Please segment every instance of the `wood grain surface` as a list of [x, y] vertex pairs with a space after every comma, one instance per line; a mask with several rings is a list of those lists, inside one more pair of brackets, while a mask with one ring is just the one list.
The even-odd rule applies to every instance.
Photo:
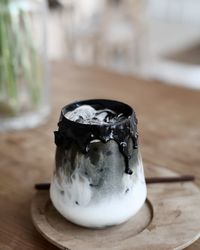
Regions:
[[[198, 187], [192, 182], [186, 182], [184, 183], [171, 183], [170, 185], [165, 183], [148, 186], [148, 199], [138, 213], [125, 223], [120, 225], [103, 229], [89, 229], [77, 226], [69, 222], [56, 211], [50, 200], [48, 191], [40, 191], [34, 196], [31, 208], [32, 219], [37, 230], [49, 241], [63, 250], [106, 250], [110, 249], [119, 250], [126, 250], [133, 249], [137, 250], [144, 249], [149, 249], [154, 250], [161, 249], [166, 250], [177, 249], [181, 249], [193, 243], [196, 239], [200, 237], [200, 219], [199, 215], [200, 199], [200, 192]], [[154, 176], [174, 176], [174, 172], [170, 170], [156, 166], [149, 166], [148, 169]]]
[[[0, 250], [52, 250], [57, 248], [46, 241], [35, 229], [31, 221], [30, 208], [31, 200], [35, 192], [33, 187], [36, 182], [49, 182], [53, 170], [54, 158], [53, 130], [57, 128], [57, 123], [61, 107], [70, 102], [76, 100], [90, 98], [110, 98], [120, 100], [126, 102], [135, 108], [139, 121], [140, 143], [145, 168], [148, 170], [149, 165], [163, 166], [183, 174], [194, 174], [196, 177], [196, 184], [200, 186], [200, 113], [199, 109], [200, 105], [200, 92], [162, 84], [157, 82], [150, 82], [144, 81], [128, 76], [123, 76], [94, 68], [84, 67], [79, 67], [63, 62], [58, 63], [54, 63], [52, 67], [53, 86], [52, 95], [52, 113], [49, 119], [48, 123], [35, 129], [18, 132], [0, 133], [0, 246]], [[200, 250], [200, 239], [186, 249], [193, 250]], [[148, 176], [152, 173], [147, 172]]]

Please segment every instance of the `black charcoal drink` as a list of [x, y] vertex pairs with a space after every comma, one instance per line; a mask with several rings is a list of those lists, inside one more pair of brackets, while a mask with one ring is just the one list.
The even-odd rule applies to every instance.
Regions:
[[137, 119], [135, 113], [131, 107], [124, 103], [110, 100], [95, 99], [77, 102], [67, 105], [62, 109], [58, 126], [58, 131], [55, 131], [56, 157], [56, 166], [54, 175], [52, 179], [50, 191], [51, 199], [55, 207], [64, 217], [73, 222], [82, 226], [99, 228], [119, 224], [127, 220], [137, 212], [143, 204], [146, 198], [146, 185], [144, 179], [143, 167], [138, 145]]

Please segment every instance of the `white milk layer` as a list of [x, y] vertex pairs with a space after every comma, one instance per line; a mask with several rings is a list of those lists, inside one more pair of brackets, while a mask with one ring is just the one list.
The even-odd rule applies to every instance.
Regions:
[[[76, 183], [77, 188], [82, 189], [82, 194], [78, 195], [82, 197], [83, 202], [80, 202], [83, 204], [76, 204], [73, 199], [69, 199], [69, 193], [65, 189], [64, 194], [59, 190], [61, 190], [55, 177], [53, 179], [51, 185], [50, 192], [50, 196], [53, 203], [56, 209], [66, 218], [70, 221], [76, 224], [81, 225], [86, 227], [99, 228], [107, 226], [116, 225], [124, 222], [137, 213], [144, 203], [146, 198], [147, 193], [146, 186], [144, 179], [143, 168], [138, 166], [140, 170], [138, 172], [139, 175], [134, 182], [127, 181], [130, 175], [124, 174], [124, 179], [127, 183], [126, 188], [128, 187], [128, 192], [126, 193], [124, 192], [120, 194], [110, 194], [110, 196], [101, 200], [97, 202], [92, 202], [91, 197], [89, 189], [87, 190], [83, 190], [88, 188], [84, 187], [78, 187], [79, 183]], [[74, 195], [72, 192], [70, 196]]]

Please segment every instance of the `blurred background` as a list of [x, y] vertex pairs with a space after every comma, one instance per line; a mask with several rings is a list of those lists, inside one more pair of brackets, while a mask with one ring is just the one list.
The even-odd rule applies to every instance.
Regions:
[[49, 36], [49, 58], [54, 59], [67, 58], [77, 63], [86, 64], [93, 64], [127, 74], [135, 74], [147, 78], [152, 78], [193, 88], [200, 88], [200, 0], [90, 0], [49, 0], [51, 8], [49, 15], [50, 20], [48, 24]]
[[92, 65], [112, 71], [147, 79], [155, 79], [170, 84], [181, 85], [190, 88], [200, 89], [200, 0], [194, 0], [62, 0], [1, 0], [0, 5], [0, 122], [0, 130], [15, 129], [26, 127], [33, 127], [45, 119], [50, 112], [49, 81], [49, 61], [66, 61], [81, 65]]

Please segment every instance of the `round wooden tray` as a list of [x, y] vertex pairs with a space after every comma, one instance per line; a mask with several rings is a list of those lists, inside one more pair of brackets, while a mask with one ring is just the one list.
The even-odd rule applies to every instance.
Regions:
[[[56, 211], [50, 200], [48, 191], [38, 191], [33, 199], [31, 210], [33, 222], [38, 231], [49, 241], [61, 249], [66, 250], [106, 250], [110, 249], [119, 250], [129, 250], [134, 249], [163, 250], [182, 249], [191, 244], [200, 237], [200, 193], [198, 188], [191, 182], [183, 183], [157, 184], [148, 185], [148, 199], [140, 211], [134, 217], [124, 224], [104, 229], [89, 229], [77, 226], [69, 222]], [[172, 176], [176, 175], [175, 173], [163, 168], [155, 167], [151, 167], [147, 169], [149, 170], [152, 176]]]

